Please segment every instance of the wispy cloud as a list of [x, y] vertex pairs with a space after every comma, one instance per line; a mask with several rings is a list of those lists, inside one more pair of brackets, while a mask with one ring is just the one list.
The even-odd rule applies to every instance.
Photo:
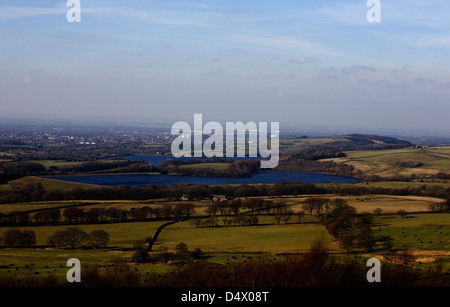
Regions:
[[362, 65], [352, 65], [354, 66], [344, 67], [341, 70], [342, 73], [346, 74], [350, 74], [364, 72], [375, 72], [377, 69], [373, 67]]
[[355, 25], [367, 25], [366, 14], [369, 8], [366, 5], [366, 1], [355, 1], [357, 2], [340, 4], [336, 2], [334, 5], [323, 5], [322, 7], [309, 12], [310, 16], [315, 16], [320, 18], [327, 22], [327, 24], [331, 22], [340, 24]]
[[292, 59], [289, 62], [297, 64], [304, 64], [315, 63], [319, 63], [320, 61], [319, 59], [311, 57], [299, 56], [299, 57]]
[[44, 7], [28, 7], [8, 6], [0, 7], [0, 19], [8, 19], [28, 17], [41, 15], [45, 15], [66, 14], [67, 12], [67, 7], [63, 6], [43, 8]]
[[203, 14], [198, 13], [194, 12], [169, 10], [156, 11], [152, 11], [129, 8], [116, 8], [114, 11], [115, 14], [138, 19], [147, 23], [154, 24], [173, 25], [190, 26], [201, 27], [205, 27], [209, 26], [208, 18]]
[[284, 49], [303, 52], [304, 53], [327, 55], [338, 56], [342, 56], [346, 55], [321, 45], [317, 43], [305, 40], [290, 36], [269, 36], [247, 35], [236, 35], [231, 39], [238, 43], [243, 44], [263, 45], [265, 46]]

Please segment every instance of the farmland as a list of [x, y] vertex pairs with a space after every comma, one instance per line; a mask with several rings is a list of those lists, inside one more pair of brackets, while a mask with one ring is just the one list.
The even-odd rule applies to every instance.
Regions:
[[[393, 180], [365, 180], [359, 183], [330, 183], [314, 184], [292, 183], [234, 185], [186, 185], [112, 188], [54, 180], [47, 176], [25, 176], [0, 186], [0, 190], [5, 196], [0, 207], [0, 216], [5, 225], [0, 226], [0, 238], [6, 238], [10, 229], [35, 233], [35, 243], [30, 246], [8, 246], [5, 241], [0, 249], [0, 277], [55, 276], [64, 283], [67, 258], [78, 258], [86, 268], [96, 268], [105, 273], [115, 264], [124, 264], [145, 283], [156, 276], [169, 276], [183, 269], [184, 261], [191, 263], [202, 262], [231, 268], [263, 259], [302, 259], [319, 238], [335, 261], [344, 264], [353, 259], [379, 258], [386, 264], [395, 262], [399, 255], [408, 254], [409, 265], [422, 273], [438, 264], [444, 270], [450, 270], [450, 215], [447, 211], [449, 180], [431, 177], [439, 173], [449, 173], [450, 147], [410, 148], [372, 150], [343, 150], [344, 154], [337, 158], [319, 159], [311, 164], [331, 161], [350, 165], [364, 174]], [[281, 140], [283, 153], [292, 153], [296, 159], [308, 158], [315, 159], [314, 152], [308, 149], [329, 146], [344, 148], [353, 146], [352, 137], [332, 137], [326, 138]], [[73, 248], [67, 244], [59, 246], [48, 238], [68, 230], [78, 230], [88, 235], [100, 230], [108, 234], [108, 244], [95, 250], [89, 240]], [[369, 247], [360, 244], [361, 238], [353, 237], [349, 241], [338, 232], [332, 232], [333, 221], [326, 221], [333, 209], [341, 207], [347, 210], [354, 210], [343, 233], [366, 231], [373, 240]], [[169, 164], [170, 171], [225, 171], [231, 163], [204, 163]], [[61, 160], [33, 160], [42, 164], [47, 172], [52, 169], [83, 169], [81, 162], [68, 162]], [[126, 165], [124, 171], [140, 172], [142, 165], [123, 161]], [[84, 214], [76, 218], [68, 216], [69, 209], [75, 209]], [[224, 201], [213, 201], [212, 194], [227, 194]], [[154, 236], [156, 229], [168, 222], [172, 223], [162, 228], [158, 236]], [[52, 212], [57, 218], [42, 218], [46, 212]], [[395, 176], [409, 177], [410, 181], [401, 181]], [[319, 203], [322, 207], [307, 207]], [[122, 162], [116, 162], [119, 171]], [[96, 169], [94, 162], [89, 170]]]
[[[367, 151], [352, 151], [344, 152], [347, 156], [343, 158], [337, 158], [325, 159], [322, 161], [332, 161], [349, 164], [369, 175], [377, 175], [382, 177], [405, 176], [409, 176], [413, 174], [419, 175], [434, 175], [445, 170], [450, 170], [450, 147], [432, 147], [428, 148], [411, 148], [387, 150]], [[406, 163], [403, 167], [401, 161], [416, 161], [417, 163], [410, 166]]]

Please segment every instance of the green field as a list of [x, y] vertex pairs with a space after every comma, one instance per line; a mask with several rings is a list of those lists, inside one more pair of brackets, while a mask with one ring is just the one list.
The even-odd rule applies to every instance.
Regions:
[[[95, 224], [79, 225], [78, 227], [82, 230], [88, 233], [94, 230], [100, 229], [106, 231], [109, 235], [110, 240], [107, 247], [111, 249], [126, 248], [131, 248], [136, 241], [145, 239], [147, 237], [151, 237], [155, 230], [165, 221], [156, 221], [154, 222], [137, 222], [121, 223], [99, 224]], [[36, 234], [37, 244], [41, 246], [47, 244], [47, 238], [58, 230], [63, 230], [69, 227], [74, 227], [72, 226], [46, 226], [14, 227], [17, 229], [22, 230], [29, 229], [35, 231]], [[3, 236], [4, 232], [12, 227], [0, 227], [0, 236]]]
[[49, 202], [27, 203], [4, 204], [0, 204], [0, 214], [7, 214], [14, 211], [17, 212], [25, 212], [37, 210], [43, 210], [47, 209], [74, 206], [78, 206], [84, 202], [81, 201], [57, 201], [53, 202]]
[[[186, 243], [191, 249], [200, 248], [204, 251], [218, 253], [239, 253], [258, 252], [281, 253], [307, 251], [314, 240], [323, 235], [331, 242], [325, 229], [319, 224], [298, 224], [251, 226], [223, 227], [201, 228], [197, 228], [186, 221], [169, 226], [161, 233], [155, 248], [159, 245], [167, 246], [170, 249], [174, 248], [177, 243], [182, 242]], [[333, 244], [329, 244], [334, 251], [338, 248]]]
[[[292, 221], [287, 224], [275, 225], [269, 216], [260, 216], [260, 225], [255, 226], [209, 227], [197, 228], [188, 221], [181, 222], [165, 227], [153, 248], [157, 254], [161, 246], [173, 250], [178, 243], [185, 242], [190, 250], [200, 248], [209, 255], [208, 261], [221, 263], [254, 257], [261, 254], [279, 255], [306, 252], [316, 238], [324, 237], [332, 253], [343, 253], [337, 241], [329, 235], [323, 226], [317, 223], [304, 223], [313, 221], [308, 217], [304, 218], [305, 222], [298, 224]], [[67, 272], [66, 261], [70, 258], [78, 258], [84, 267], [98, 267], [102, 270], [107, 268], [115, 261], [130, 261], [133, 252], [130, 249], [136, 240], [150, 236], [162, 222], [125, 223], [97, 225], [81, 225], [80, 228], [87, 232], [96, 229], [106, 230], [110, 236], [110, 244], [106, 250], [74, 250], [39, 247], [23, 249], [0, 248], [0, 276], [44, 276], [51, 274], [63, 280]], [[399, 250], [410, 249], [418, 264], [422, 262], [425, 267], [439, 258], [447, 259], [450, 254], [450, 214], [411, 214], [406, 218], [402, 218], [397, 215], [386, 215], [374, 219], [373, 234], [379, 238], [388, 236], [392, 238], [392, 253]], [[19, 227], [19, 229], [32, 229], [37, 233], [38, 245], [45, 244], [46, 237], [55, 231], [65, 228], [65, 226], [44, 226], [42, 227]], [[164, 273], [171, 269], [171, 264], [150, 264], [133, 267], [145, 277], [147, 273]], [[387, 253], [379, 243], [372, 255]], [[0, 228], [0, 236], [6, 228]]]
[[402, 218], [398, 216], [386, 216], [374, 219], [374, 222], [376, 226], [373, 228], [376, 236], [380, 237], [385, 236], [389, 236], [393, 239], [394, 249], [403, 249], [408, 248], [423, 251], [441, 251], [450, 252], [450, 214], [413, 214], [406, 218]]
[[79, 183], [51, 179], [47, 178], [43, 178], [31, 176], [25, 177], [8, 182], [8, 184], [0, 185], [0, 190], [10, 190], [15, 187], [19, 187], [24, 186], [31, 183], [41, 183], [46, 191], [59, 190], [64, 191], [73, 189], [78, 188], [93, 188], [99, 186], [94, 185]]
[[[101, 271], [108, 269], [115, 263], [130, 260], [132, 256], [133, 251], [116, 251], [100, 250], [96, 251], [90, 250], [64, 250], [42, 249], [0, 249], [0, 276], [10, 276], [17, 279], [26, 277], [29, 278], [52, 275], [61, 281], [65, 281], [67, 272], [71, 268], [67, 266], [67, 260], [71, 258], [79, 259], [83, 270], [94, 266]], [[141, 273], [145, 281], [146, 274], [151, 273], [159, 274], [167, 272], [170, 268], [168, 265], [160, 264], [154, 264], [152, 265], [144, 265], [131, 268], [136, 272]]]

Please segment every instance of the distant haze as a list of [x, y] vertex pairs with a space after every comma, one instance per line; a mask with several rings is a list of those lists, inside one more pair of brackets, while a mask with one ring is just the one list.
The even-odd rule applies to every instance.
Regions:
[[430, 1], [407, 0], [381, 1], [381, 23], [369, 23], [366, 18], [368, 8], [365, 0], [321, 1], [226, 0], [222, 1], [129, 1], [81, 0], [81, 23], [69, 23], [66, 19], [67, 1], [0, 1], [0, 116], [20, 118], [93, 118], [135, 120], [191, 120], [194, 113], [202, 113], [206, 121], [279, 121], [281, 126], [291, 124], [314, 128], [362, 130], [450, 131], [450, 2], [442, 0]]

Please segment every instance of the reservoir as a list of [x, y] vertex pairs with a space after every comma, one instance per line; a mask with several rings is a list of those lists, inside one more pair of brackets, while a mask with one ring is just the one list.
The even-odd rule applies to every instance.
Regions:
[[323, 183], [332, 182], [345, 183], [360, 182], [360, 180], [352, 178], [319, 173], [297, 173], [275, 172], [262, 172], [258, 173], [254, 173], [252, 177], [214, 177], [192, 176], [164, 175], [138, 174], [99, 175], [81, 176], [69, 176], [53, 178], [54, 179], [89, 184], [108, 186], [131, 186], [146, 187], [147, 185], [154, 184], [170, 186], [174, 184], [188, 183], [213, 185], [236, 184], [272, 184], [281, 181], [301, 181], [305, 183]]
[[[55, 177], [54, 179], [89, 184], [108, 186], [130, 186], [145, 187], [152, 184], [170, 186], [174, 184], [188, 183], [197, 184], [217, 185], [236, 184], [273, 184], [280, 181], [292, 181], [308, 183], [346, 183], [361, 182], [361, 180], [353, 178], [320, 173], [282, 172], [268, 172], [257, 172], [250, 177], [217, 177], [189, 176], [158, 174], [127, 174], [72, 176]], [[123, 159], [144, 161], [153, 165], [158, 165], [169, 159], [175, 159], [170, 156], [153, 156], [131, 155], [120, 157]], [[239, 159], [250, 159], [248, 158], [235, 158], [225, 158], [234, 160]], [[177, 158], [181, 160], [192, 158]]]

